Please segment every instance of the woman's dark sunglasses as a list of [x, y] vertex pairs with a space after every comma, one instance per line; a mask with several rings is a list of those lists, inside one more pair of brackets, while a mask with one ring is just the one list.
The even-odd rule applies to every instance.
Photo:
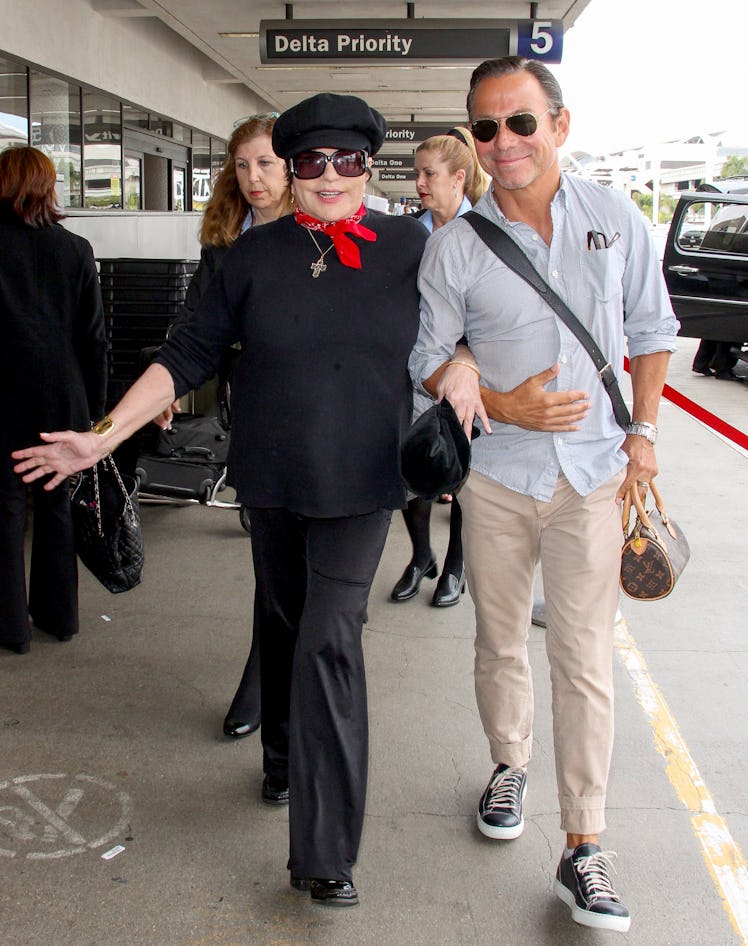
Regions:
[[330, 155], [317, 151], [304, 152], [290, 159], [290, 170], [295, 177], [302, 180], [309, 180], [318, 178], [322, 176], [328, 163], [332, 163], [333, 167], [337, 174], [344, 177], [357, 177], [363, 175], [367, 167], [367, 152], [363, 150], [353, 151], [339, 150]]
[[536, 116], [529, 112], [512, 115], [502, 119], [480, 119], [471, 123], [471, 129], [475, 138], [482, 143], [487, 143], [493, 140], [498, 133], [501, 124], [504, 123], [511, 132], [522, 137], [529, 137], [537, 131], [539, 119], [553, 109], [547, 108], [541, 115]]

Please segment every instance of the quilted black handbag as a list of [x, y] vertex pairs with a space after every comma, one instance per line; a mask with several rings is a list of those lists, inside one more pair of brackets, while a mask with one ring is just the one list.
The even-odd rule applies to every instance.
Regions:
[[[620, 585], [625, 594], [632, 598], [642, 600], [660, 600], [671, 593], [690, 556], [690, 547], [681, 529], [667, 514], [660, 494], [654, 483], [649, 484], [657, 508], [647, 513], [637, 487], [629, 489], [624, 500], [622, 513], [624, 538], [622, 554]], [[635, 511], [635, 518], [631, 525], [632, 504]]]
[[121, 477], [112, 457], [102, 459], [95, 467], [81, 473], [71, 496], [73, 522], [77, 554], [84, 565], [112, 594], [126, 591], [141, 583], [144, 555], [136, 481], [131, 477]]

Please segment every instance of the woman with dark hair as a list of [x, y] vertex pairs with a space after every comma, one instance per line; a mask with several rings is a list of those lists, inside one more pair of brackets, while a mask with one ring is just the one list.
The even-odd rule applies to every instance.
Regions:
[[28, 490], [14, 473], [9, 453], [37, 442], [39, 431], [73, 426], [85, 430], [104, 410], [107, 372], [103, 307], [93, 252], [88, 242], [61, 227], [55, 192], [56, 170], [49, 158], [37, 149], [23, 146], [0, 153], [0, 288], [0, 401], [6, 408], [0, 431], [0, 572], [3, 576], [3, 592], [0, 596], [0, 646], [22, 655], [30, 650], [29, 612], [36, 628], [65, 642], [78, 632], [78, 577], [68, 487], [65, 479], [49, 491], [39, 482], [33, 483], [33, 531], [28, 599], [25, 576], [24, 535]]
[[[417, 219], [430, 233], [468, 211], [486, 190], [490, 182], [478, 162], [472, 133], [466, 128], [455, 127], [446, 134], [430, 137], [417, 147], [415, 156], [416, 186], [424, 211]], [[435, 578], [437, 574], [437, 560], [431, 547], [430, 528], [432, 501], [413, 496], [409, 501], [403, 515], [412, 545], [412, 557], [391, 593], [391, 600], [401, 603], [417, 596], [423, 577]], [[431, 600], [433, 607], [449, 607], [458, 604], [465, 587], [465, 574], [462, 550], [462, 515], [457, 498], [451, 497], [449, 542], [443, 568]], [[429, 407], [430, 403], [425, 396], [416, 392], [413, 415], [417, 416]], [[455, 358], [467, 358], [469, 353], [458, 348]]]
[[273, 130], [273, 151], [288, 161], [297, 206], [293, 214], [246, 232], [227, 253], [193, 319], [162, 347], [158, 357], [101, 424], [86, 433], [67, 431], [43, 434], [44, 445], [15, 452], [16, 469], [28, 482], [53, 472], [52, 485], [101, 457], [182, 394], [210, 377], [226, 349], [239, 340], [242, 348], [232, 379], [232, 428], [228, 472], [239, 501], [249, 508], [256, 591], [254, 619], [261, 646], [263, 768], [262, 799], [272, 805], [290, 804], [290, 883], [297, 890], [309, 890], [314, 903], [346, 907], [359, 902], [352, 876], [363, 826], [368, 762], [367, 699], [361, 636], [370, 587], [383, 549], [393, 509], [404, 508], [406, 496], [399, 465], [400, 443], [411, 422], [412, 399], [407, 364], [419, 327], [418, 268], [427, 233], [415, 220], [367, 211], [363, 201], [370, 159], [383, 144], [387, 124], [382, 116], [357, 97], [322, 93], [293, 106], [278, 119]]
[[[172, 327], [172, 334], [192, 317], [226, 252], [242, 233], [290, 213], [293, 207], [293, 197], [285, 162], [274, 153], [271, 135], [278, 113], [258, 114], [240, 122], [229, 139], [226, 161], [214, 184], [212, 195], [205, 209], [199, 236], [202, 247], [200, 262], [187, 290], [183, 318]], [[261, 719], [259, 648], [257, 635], [253, 634], [252, 644], [241, 680], [223, 723], [223, 731], [230, 738], [246, 737], [259, 728]], [[219, 388], [224, 388], [229, 378], [232, 364], [238, 353], [232, 349], [227, 352], [218, 369]], [[166, 419], [170, 418], [171, 411], [166, 411]]]

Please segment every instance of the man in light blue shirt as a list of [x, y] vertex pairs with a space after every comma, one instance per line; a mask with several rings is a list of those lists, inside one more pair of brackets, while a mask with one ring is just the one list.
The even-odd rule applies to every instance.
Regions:
[[[613, 737], [612, 641], [622, 540], [618, 500], [629, 486], [648, 483], [657, 471], [654, 449], [658, 406], [677, 327], [643, 216], [626, 196], [560, 173], [558, 150], [568, 135], [569, 115], [556, 80], [542, 64], [509, 57], [482, 63], [473, 74], [467, 105], [479, 160], [494, 183], [474, 209], [510, 235], [589, 331], [619, 377], [627, 341], [633, 388], [632, 423], [625, 433], [615, 421], [610, 399], [587, 352], [536, 291], [500, 261], [461, 217], [431, 236], [421, 263], [422, 325], [410, 364], [413, 381], [433, 394], [449, 397], [467, 431], [478, 418], [489, 433], [474, 442], [470, 477], [460, 493], [466, 571], [476, 610], [476, 696], [495, 768], [478, 807], [477, 826], [488, 837], [507, 840], [520, 836], [532, 743], [533, 695], [526, 645], [536, 563], [542, 563], [548, 622], [547, 647], [551, 671], [555, 755], [562, 828], [567, 844], [557, 870], [554, 890], [571, 908], [573, 920], [586, 926], [627, 931], [630, 913], [613, 888], [608, 871], [609, 855], [599, 847]], [[464, 334], [472, 351], [452, 354]]]

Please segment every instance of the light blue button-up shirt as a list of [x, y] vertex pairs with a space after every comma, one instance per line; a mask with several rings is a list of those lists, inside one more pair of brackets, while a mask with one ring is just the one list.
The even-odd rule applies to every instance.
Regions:
[[[620, 448], [624, 438], [594, 364], [577, 339], [535, 291], [496, 257], [464, 220], [456, 218], [429, 238], [418, 275], [422, 297], [420, 333], [409, 363], [414, 383], [418, 386], [452, 355], [456, 343], [464, 334], [481, 370], [482, 385], [501, 392], [510, 391], [526, 379], [558, 363], [561, 371], [547, 390], [580, 390], [590, 393], [590, 410], [575, 432], [536, 432], [493, 421], [491, 435], [482, 434], [473, 444], [471, 468], [515, 491], [549, 503], [560, 471], [580, 495], [588, 495], [625, 466], [628, 459]], [[661, 351], [674, 351], [679, 324], [673, 313], [654, 246], [642, 214], [628, 197], [577, 177], [564, 175], [551, 205], [553, 234], [550, 246], [527, 224], [508, 221], [494, 201], [492, 187], [475, 206], [475, 210], [503, 228], [517, 241], [540, 274], [584, 324], [620, 378], [626, 343], [630, 357]], [[592, 230], [606, 234], [610, 248], [587, 250], [587, 233]]]
[[[422, 215], [418, 217], [419, 222], [431, 233], [433, 233], [433, 218], [431, 210], [427, 210]], [[464, 195], [456, 216], [461, 216], [473, 208], [467, 196]]]

